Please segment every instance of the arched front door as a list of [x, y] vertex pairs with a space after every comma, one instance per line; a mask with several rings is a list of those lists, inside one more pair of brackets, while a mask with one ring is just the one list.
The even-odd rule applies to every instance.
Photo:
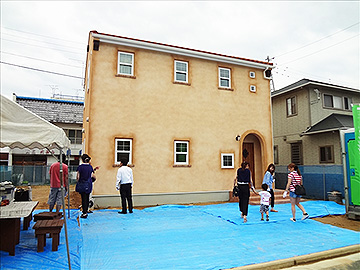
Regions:
[[262, 183], [263, 173], [265, 172], [262, 172], [263, 167], [262, 160], [262, 144], [257, 135], [253, 133], [247, 134], [243, 141], [241, 155], [241, 162], [245, 161], [249, 163], [252, 174], [253, 181], [256, 188], [260, 187]]

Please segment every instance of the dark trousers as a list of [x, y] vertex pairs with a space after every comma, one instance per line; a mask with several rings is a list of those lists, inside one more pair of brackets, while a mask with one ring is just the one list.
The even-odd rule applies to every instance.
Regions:
[[126, 213], [127, 211], [126, 200], [128, 205], [129, 211], [131, 214], [133, 211], [132, 192], [132, 187], [130, 183], [128, 184], [121, 184], [120, 187], [120, 191], [122, 208], [122, 212], [125, 213]]
[[86, 214], [88, 212], [89, 202], [89, 195], [91, 194], [87, 193], [80, 193], [82, 201], [82, 210], [83, 214]]
[[240, 211], [243, 215], [247, 216], [248, 214], [248, 207], [250, 194], [249, 185], [245, 184], [240, 184], [238, 185], [239, 189], [239, 205]]
[[269, 189], [271, 190], [269, 191], [271, 195], [271, 208], [274, 208], [275, 198], [274, 192], [273, 189]]

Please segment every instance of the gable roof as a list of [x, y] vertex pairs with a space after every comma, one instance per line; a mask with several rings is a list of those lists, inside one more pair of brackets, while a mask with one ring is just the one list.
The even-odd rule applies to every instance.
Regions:
[[209, 52], [205, 51], [178, 46], [155, 42], [132, 38], [102, 33], [98, 33], [98, 32], [94, 30], [89, 32], [94, 38], [100, 40], [100, 42], [110, 43], [120, 45], [139, 48], [158, 51], [163, 52], [180, 55], [188, 56], [192, 57], [205, 59], [213, 61], [221, 61], [221, 62], [253, 67], [265, 69], [273, 67], [273, 64], [268, 62], [238, 57]]
[[83, 112], [84, 102], [80, 101], [73, 101], [53, 99], [36, 98], [32, 97], [16, 96], [16, 102], [27, 109], [39, 116], [52, 123], [70, 123], [83, 124]]
[[308, 135], [321, 133], [325, 132], [334, 131], [352, 128], [354, 127], [352, 115], [348, 115], [333, 113], [309, 128], [301, 134], [306, 135]]
[[360, 89], [358, 89], [342, 86], [326, 83], [312, 80], [303, 78], [305, 79], [303, 79], [298, 81], [285, 87], [278, 90], [274, 91], [271, 93], [271, 97], [279, 96], [279, 95], [293, 91], [301, 88], [307, 86], [311, 85], [321, 87], [325, 87], [348, 91], [360, 93]]

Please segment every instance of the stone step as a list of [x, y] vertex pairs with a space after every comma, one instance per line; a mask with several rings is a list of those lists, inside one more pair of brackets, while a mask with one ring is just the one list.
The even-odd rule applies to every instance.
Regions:
[[[275, 196], [275, 204], [279, 204], [290, 203], [289, 197], [288, 196], [284, 199], [282, 196], [284, 191], [282, 190], [275, 190], [274, 194]], [[252, 205], [260, 205], [260, 196], [255, 194], [252, 192], [250, 192], [249, 204]], [[229, 201], [232, 202], [238, 202], [238, 197], [233, 197], [232, 195], [232, 191], [230, 191], [229, 197]], [[256, 190], [258, 192], [262, 190]]]

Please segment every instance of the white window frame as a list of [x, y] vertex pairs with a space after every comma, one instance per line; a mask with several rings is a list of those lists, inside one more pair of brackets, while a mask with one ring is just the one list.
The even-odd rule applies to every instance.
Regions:
[[[174, 143], [174, 165], [189, 165], [189, 141], [175, 140]], [[185, 143], [187, 147], [187, 151], [185, 152], [177, 152], [177, 143]], [[186, 161], [184, 162], [177, 162], [176, 160], [177, 154], [185, 154], [186, 156]]]
[[[296, 96], [293, 96], [286, 99], [286, 109], [287, 117], [289, 117], [297, 115], [297, 100]], [[294, 107], [292, 105], [292, 101], [294, 98]], [[290, 113], [289, 111], [290, 108]], [[290, 100], [290, 104], [289, 102]], [[294, 112], [293, 110], [294, 109]]]
[[[174, 60], [174, 81], [177, 82], [184, 83], [188, 83], [188, 62], [184, 61], [176, 60]], [[186, 71], [181, 71], [176, 69], [177, 63], [182, 63], [186, 65]], [[186, 81], [185, 79], [185, 81], [179, 80], [177, 80], [176, 75], [178, 73], [185, 74]]]
[[[230, 68], [226, 68], [220, 67], [218, 68], [219, 76], [219, 86], [220, 88], [224, 88], [231, 89], [231, 70]], [[229, 77], [221, 77], [221, 70], [228, 70], [229, 72]], [[221, 81], [222, 79], [224, 80], [228, 80], [229, 82], [229, 86], [225, 86], [221, 85]]]
[[[134, 76], [134, 53], [130, 53], [126, 52], [118, 51], [118, 61], [117, 70], [117, 74], [121, 75], [130, 76]], [[131, 64], [123, 62], [120, 62], [120, 55], [122, 54], [127, 55], [131, 55], [132, 57], [132, 59]], [[125, 73], [121, 73], [120, 70], [120, 65], [124, 65], [132, 67], [131, 68], [131, 74]]]
[[256, 77], [256, 73], [254, 71], [250, 71], [249, 74], [250, 79], [251, 78], [255, 78]]
[[257, 89], [256, 91], [256, 86], [254, 85], [250, 85], [250, 92], [256, 93]]
[[[132, 164], [132, 139], [115, 139], [115, 164], [120, 164], [120, 163], [117, 159], [117, 153], [128, 153], [129, 155], [129, 157], [128, 164]], [[121, 151], [117, 150], [117, 146], [119, 141], [129, 141], [130, 143], [130, 150], [128, 151]]]
[[[221, 153], [221, 168], [224, 169], [233, 169], [234, 167], [234, 154], [232, 153]], [[231, 166], [225, 166], [224, 163], [224, 157], [226, 156], [231, 156], [231, 160], [232, 164]]]

